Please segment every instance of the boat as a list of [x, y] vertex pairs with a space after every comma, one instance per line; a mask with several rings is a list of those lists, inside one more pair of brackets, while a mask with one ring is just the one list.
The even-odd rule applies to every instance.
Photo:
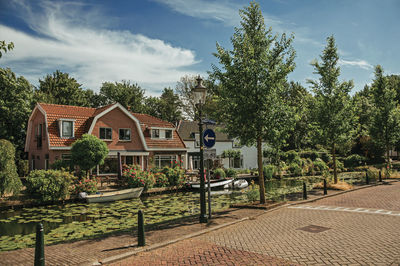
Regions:
[[[233, 179], [218, 179], [216, 180], [210, 180], [210, 185], [211, 189], [223, 189], [225, 185], [228, 185], [233, 182]], [[191, 188], [195, 189], [199, 189], [200, 187], [200, 183], [198, 182], [194, 183], [190, 183]], [[208, 183], [206, 180], [205, 184], [205, 188], [208, 189]]]
[[233, 188], [236, 189], [240, 189], [245, 188], [249, 186], [248, 182], [244, 179], [238, 179], [234, 181], [233, 184]]
[[115, 201], [124, 199], [139, 198], [143, 190], [143, 186], [138, 188], [134, 188], [115, 191], [105, 192], [97, 194], [91, 195], [86, 195], [85, 200], [89, 203], [97, 203]]

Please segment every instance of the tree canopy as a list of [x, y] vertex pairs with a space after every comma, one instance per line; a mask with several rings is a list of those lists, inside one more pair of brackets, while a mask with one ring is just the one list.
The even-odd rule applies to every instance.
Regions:
[[99, 96], [102, 101], [101, 105], [105, 105], [117, 102], [124, 106], [126, 108], [130, 108], [134, 112], [140, 113], [144, 111], [144, 105], [143, 107], [144, 99], [144, 91], [141, 87], [136, 84], [132, 84], [128, 81], [124, 81], [120, 82], [104, 82], [100, 90]]

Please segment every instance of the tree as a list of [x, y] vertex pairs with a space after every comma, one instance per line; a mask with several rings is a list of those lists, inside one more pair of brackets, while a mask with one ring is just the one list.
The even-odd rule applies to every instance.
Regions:
[[6, 193], [10, 193], [15, 194], [19, 192], [22, 186], [21, 180], [19, 178], [17, 173], [17, 169], [15, 163], [15, 149], [11, 142], [4, 139], [0, 139], [0, 197], [4, 196]]
[[334, 37], [332, 36], [327, 38], [327, 44], [321, 56], [322, 63], [321, 64], [316, 60], [310, 64], [315, 68], [314, 74], [320, 75], [319, 80], [308, 80], [312, 87], [315, 94], [315, 118], [321, 134], [320, 138], [321, 144], [330, 147], [333, 156], [334, 182], [337, 183], [336, 151], [337, 145], [345, 142], [352, 136], [351, 132], [352, 112], [349, 93], [353, 87], [353, 82], [339, 82], [338, 79], [340, 75], [340, 69], [337, 65], [339, 59]]
[[124, 106], [125, 108], [129, 108], [133, 111], [139, 113], [144, 112], [144, 105], [143, 107], [144, 99], [144, 91], [141, 87], [136, 84], [132, 84], [128, 81], [124, 81], [118, 82], [113, 83], [109, 82], [104, 82], [100, 90], [100, 96], [104, 98], [103, 103], [105, 104], [109, 104], [117, 102]]
[[164, 88], [162, 95], [158, 98], [159, 97], [149, 97], [145, 99], [144, 112], [159, 118], [163, 120], [168, 121], [172, 123], [176, 123], [182, 119], [182, 113], [181, 109], [182, 107], [182, 103], [178, 95], [174, 93], [174, 91], [170, 88]]
[[58, 70], [51, 75], [49, 73], [43, 80], [39, 80], [39, 89], [35, 90], [34, 97], [35, 102], [43, 102], [53, 104], [69, 105], [84, 106], [88, 107], [91, 106], [90, 97], [92, 93], [82, 89], [82, 85], [77, 82], [73, 77], [70, 77], [68, 73], [64, 73]]
[[282, 99], [287, 75], [294, 69], [294, 62], [295, 52], [292, 47], [293, 36], [287, 38], [285, 33], [280, 36], [272, 34], [272, 28], [266, 29], [263, 16], [257, 3], [251, 1], [250, 6], [239, 11], [242, 19], [240, 28], [235, 28], [235, 33], [231, 39], [233, 50], [229, 52], [217, 44], [217, 53], [213, 53], [218, 59], [224, 70], [214, 66], [212, 75], [220, 84], [217, 92], [221, 114], [226, 130], [230, 136], [238, 138], [243, 145], [257, 144], [257, 151], [260, 193], [260, 202], [265, 204], [265, 190], [262, 159], [262, 142], [265, 141], [274, 147], [281, 146], [283, 135], [287, 133], [291, 114], [287, 113], [288, 108]]
[[23, 152], [26, 133], [27, 123], [31, 110], [31, 106], [33, 87], [23, 76], [18, 77], [9, 69], [0, 68], [0, 139], [6, 139], [13, 143], [17, 150], [17, 158]]
[[224, 158], [228, 158], [229, 160], [229, 167], [234, 167], [233, 162], [231, 162], [231, 158], [235, 159], [240, 158], [241, 152], [240, 150], [236, 150], [228, 149], [229, 150], [224, 150], [221, 156]]
[[399, 131], [400, 129], [400, 112], [397, 107], [396, 94], [396, 89], [394, 84], [389, 83], [390, 79], [384, 76], [382, 67], [378, 64], [375, 68], [375, 78], [371, 87], [371, 91], [375, 108], [373, 109], [372, 120], [370, 131], [371, 136], [374, 142], [380, 146], [385, 148], [387, 167], [390, 167], [389, 151], [396, 143], [400, 135]]
[[5, 54], [6, 53], [14, 48], [14, 46], [13, 42], [8, 43], [8, 44], [4, 41], [0, 41], [0, 58], [2, 57], [2, 52], [1, 52], [2, 50]]
[[88, 175], [88, 172], [95, 167], [104, 163], [104, 160], [108, 154], [108, 149], [106, 143], [95, 136], [88, 134], [84, 134], [81, 139], [74, 142], [71, 149], [72, 160], [73, 164], [79, 166], [81, 170], [86, 171], [86, 175]]

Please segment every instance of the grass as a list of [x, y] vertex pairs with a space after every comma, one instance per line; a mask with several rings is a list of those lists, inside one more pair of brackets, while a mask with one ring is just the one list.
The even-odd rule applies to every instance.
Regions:
[[[342, 190], [344, 191], [349, 190], [353, 188], [353, 185], [350, 184], [346, 182], [342, 181], [338, 181], [336, 184], [332, 182], [327, 183], [327, 188], [330, 189], [338, 190]], [[314, 184], [314, 188], [323, 189], [323, 182], [318, 183]]]

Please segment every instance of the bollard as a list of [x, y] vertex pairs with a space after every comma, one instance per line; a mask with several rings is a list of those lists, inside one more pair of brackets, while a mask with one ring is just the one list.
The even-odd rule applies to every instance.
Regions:
[[327, 195], [327, 183], [325, 178], [323, 182], [324, 182], [324, 195]]
[[306, 184], [307, 183], [303, 182], [303, 199], [306, 200], [307, 198], [307, 193]]
[[44, 248], [44, 232], [43, 225], [40, 223], [39, 223], [36, 228], [36, 238], [35, 251], [35, 255], [34, 266], [43, 266], [45, 265]]
[[143, 214], [142, 210], [139, 210], [138, 213], [138, 247], [145, 246], [145, 238], [144, 221]]
[[369, 185], [369, 179], [368, 172], [366, 172], [366, 184]]
[[379, 182], [382, 182], [382, 174], [380, 170], [379, 173]]

